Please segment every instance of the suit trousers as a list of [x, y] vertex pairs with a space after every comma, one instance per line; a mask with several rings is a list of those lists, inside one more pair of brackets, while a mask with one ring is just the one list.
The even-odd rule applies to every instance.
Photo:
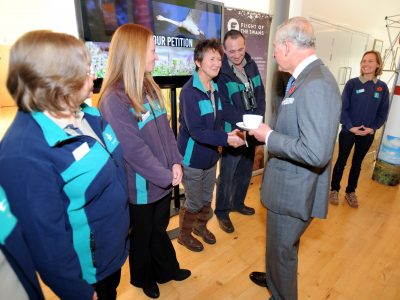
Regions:
[[143, 288], [149, 288], [157, 282], [164, 283], [172, 280], [180, 268], [176, 256], [174, 248], [166, 231], [169, 223], [170, 215], [170, 210], [171, 192], [168, 195], [153, 203], [142, 205], [136, 205], [130, 204], [130, 215], [131, 223], [129, 263], [130, 267], [131, 283], [135, 286]]
[[337, 160], [333, 169], [331, 185], [331, 190], [340, 191], [340, 182], [342, 178], [344, 170], [347, 161], [354, 144], [354, 150], [351, 167], [348, 179], [348, 184], [346, 188], [346, 193], [356, 192], [357, 185], [361, 169], [361, 164], [367, 153], [374, 139], [374, 135], [358, 136], [350, 132], [342, 130], [339, 135], [339, 152]]
[[220, 173], [217, 188], [216, 205], [215, 214], [220, 219], [228, 219], [230, 210], [239, 210], [244, 207], [244, 202], [252, 175], [253, 164], [255, 155], [255, 147], [253, 146], [247, 147], [243, 146], [238, 148], [224, 147], [220, 163]]
[[298, 254], [300, 238], [312, 220], [312, 218], [306, 221], [286, 215], [277, 214], [267, 209], [267, 236], [266, 259], [267, 285], [273, 296], [269, 299], [280, 300], [294, 300], [298, 299], [297, 286]]

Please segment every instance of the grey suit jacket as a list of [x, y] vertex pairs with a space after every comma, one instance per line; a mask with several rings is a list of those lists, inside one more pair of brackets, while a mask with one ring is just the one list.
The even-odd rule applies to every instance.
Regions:
[[270, 210], [276, 213], [307, 220], [311, 217], [325, 218], [327, 213], [330, 178], [331, 160], [337, 133], [341, 108], [341, 98], [337, 83], [328, 69], [323, 65], [322, 61], [318, 59], [306, 67], [299, 75], [295, 81], [294, 85], [280, 105], [274, 130], [269, 137], [267, 145], [270, 159], [265, 170], [261, 194], [263, 204]]

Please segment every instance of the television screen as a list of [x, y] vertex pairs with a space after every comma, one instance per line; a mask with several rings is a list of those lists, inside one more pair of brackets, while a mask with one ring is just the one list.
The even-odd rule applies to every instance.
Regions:
[[205, 38], [216, 38], [221, 39], [223, 19], [223, 4], [213, 1], [177, 0], [76, 0], [78, 26], [81, 37], [85, 42], [92, 56], [92, 66], [98, 78], [94, 88], [98, 89], [105, 73], [109, 43], [115, 30], [124, 23], [135, 23], [143, 25], [153, 30], [156, 50], [159, 57], [152, 74], [158, 83], [164, 85], [173, 84], [182, 85], [192, 74], [195, 66], [193, 60], [193, 51], [198, 41]]

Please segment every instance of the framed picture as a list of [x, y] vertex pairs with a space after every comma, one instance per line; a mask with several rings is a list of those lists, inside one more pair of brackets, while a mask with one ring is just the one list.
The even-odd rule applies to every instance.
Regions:
[[374, 39], [373, 48], [373, 50], [378, 51], [380, 54], [382, 51], [383, 46], [383, 42], [382, 40]]

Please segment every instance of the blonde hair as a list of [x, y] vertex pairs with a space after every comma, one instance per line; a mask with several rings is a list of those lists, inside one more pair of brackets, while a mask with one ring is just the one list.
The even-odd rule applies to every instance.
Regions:
[[[379, 65], [379, 67], [375, 69], [375, 77], [376, 77], [382, 74], [383, 66], [382, 58], [380, 53], [374, 50], [371, 50], [364, 53], [360, 62], [360, 65], [362, 61], [367, 54], [374, 54], [376, 58], [376, 60]], [[363, 77], [364, 75], [364, 74], [361, 68], [360, 69], [360, 73]]]
[[148, 100], [151, 106], [155, 108], [154, 103], [157, 102], [161, 108], [164, 108], [164, 104], [161, 91], [159, 87], [154, 80], [150, 73], [145, 73], [146, 57], [146, 53], [149, 47], [150, 38], [153, 38], [153, 33], [148, 29], [143, 26], [131, 23], [127, 23], [119, 27], [115, 32], [112, 38], [110, 46], [108, 59], [105, 77], [103, 81], [100, 96], [100, 101], [109, 87], [114, 85], [123, 80], [125, 93], [127, 94], [137, 115], [146, 111], [143, 105], [143, 98], [145, 94], [149, 96]]
[[42, 111], [46, 110], [56, 115], [62, 115], [65, 110], [76, 111], [81, 103], [83, 99], [77, 99], [79, 90], [81, 90], [87, 79], [87, 71], [90, 64], [90, 55], [83, 42], [71, 35], [44, 30], [37, 30], [26, 33], [15, 42], [10, 51], [9, 70], [7, 78], [7, 88], [20, 109], [26, 112], [38, 111]]

